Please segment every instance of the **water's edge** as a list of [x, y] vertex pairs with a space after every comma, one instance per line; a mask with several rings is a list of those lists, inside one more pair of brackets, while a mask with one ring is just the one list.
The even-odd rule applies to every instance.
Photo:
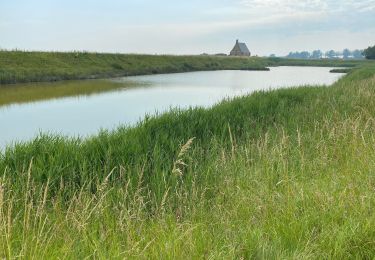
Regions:
[[[334, 68], [310, 67], [273, 67], [269, 72], [261, 71], [240, 71], [236, 70], [203, 72], [195, 72], [172, 74], [127, 77], [108, 80], [61, 83], [41, 84], [35, 84], [32, 92], [28, 86], [13, 92], [9, 87], [7, 94], [9, 98], [17, 97], [34, 98], [29, 102], [23, 103], [15, 102], [0, 108], [0, 120], [3, 124], [0, 130], [0, 147], [15, 141], [26, 141], [31, 139], [41, 132], [69, 136], [77, 136], [86, 137], [97, 133], [101, 129], [113, 129], [121, 125], [134, 125], [141, 120], [146, 114], [153, 115], [157, 113], [162, 113], [176, 107], [183, 109], [196, 106], [205, 107], [213, 106], [225, 98], [232, 98], [238, 96], [246, 95], [255, 91], [310, 85], [331, 85], [340, 78], [343, 74], [333, 74], [328, 71]], [[63, 96], [55, 97], [48, 96], [47, 100], [39, 99], [46, 93], [52, 96], [57, 93]], [[0, 105], [2, 99], [7, 95], [0, 95]], [[77, 91], [75, 96], [73, 91]]]

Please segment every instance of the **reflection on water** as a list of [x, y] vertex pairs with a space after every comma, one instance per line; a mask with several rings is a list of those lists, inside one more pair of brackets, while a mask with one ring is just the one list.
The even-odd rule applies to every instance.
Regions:
[[146, 113], [151, 114], [164, 111], [174, 107], [204, 106], [208, 107], [227, 97], [231, 97], [246, 94], [258, 90], [281, 88], [291, 86], [332, 84], [342, 75], [329, 73], [330, 68], [304, 67], [276, 67], [268, 71], [215, 71], [143, 76], [130, 77], [111, 80], [97, 80], [35, 84], [4, 87], [0, 87], [0, 147], [17, 140], [27, 140], [36, 136], [40, 131], [68, 135], [79, 135], [84, 136], [98, 132], [100, 128], [112, 129], [121, 124], [133, 124], [140, 120]]
[[97, 94], [122, 89], [128, 87], [134, 86], [134, 83], [130, 86], [129, 84], [106, 80], [83, 80], [79, 81], [67, 81], [48, 83], [34, 83], [26, 84], [8, 85], [0, 86], [0, 107], [13, 104], [33, 102], [44, 100], [56, 99], [66, 97], [71, 97]]
[[120, 90], [124, 88], [128, 88], [135, 87], [134, 83], [122, 82], [118, 82], [106, 80], [76, 80], [74, 81], [66, 81], [47, 83], [40, 83], [18, 84], [6, 85], [0, 86], [0, 107], [15, 104], [34, 102], [45, 100], [56, 99], [67, 97], [88, 96], [105, 92]]

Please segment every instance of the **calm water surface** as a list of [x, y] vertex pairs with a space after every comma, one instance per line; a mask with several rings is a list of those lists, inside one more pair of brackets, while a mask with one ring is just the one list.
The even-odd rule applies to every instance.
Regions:
[[[11, 96], [7, 103], [0, 104], [0, 148], [13, 142], [28, 140], [36, 136], [41, 132], [45, 132], [73, 136], [85, 136], [97, 133], [101, 128], [112, 129], [122, 124], [131, 125], [143, 118], [145, 114], [152, 114], [165, 111], [173, 107], [186, 108], [190, 106], [210, 107], [224, 98], [242, 95], [258, 90], [272, 89], [306, 85], [331, 85], [343, 75], [328, 73], [331, 68], [307, 67], [275, 67], [268, 71], [221, 71], [184, 73], [120, 78], [106, 81], [91, 81], [74, 82], [74, 88], [81, 83], [85, 85], [75, 97], [69, 88], [72, 83], [67, 82], [66, 90], [62, 91], [64, 83], [59, 83], [59, 93], [70, 93], [66, 96], [62, 94], [50, 95], [44, 100], [39, 96], [28, 101], [25, 97], [30, 95], [24, 92], [30, 90], [23, 85], [20, 89], [0, 90], [0, 97], [6, 95]], [[102, 84], [110, 85], [105, 92], [84, 93], [86, 87], [92, 83], [97, 89]], [[44, 83], [41, 89], [57, 87], [52, 83], [48, 84]], [[37, 84], [33, 84], [36, 93], [38, 88]], [[16, 100], [22, 96], [22, 100]]]

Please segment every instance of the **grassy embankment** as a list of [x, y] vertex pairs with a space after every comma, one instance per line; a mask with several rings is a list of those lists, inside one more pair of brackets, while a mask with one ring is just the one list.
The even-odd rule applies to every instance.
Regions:
[[0, 51], [0, 84], [35, 82], [44, 82], [77, 79], [83, 79], [104, 78], [122, 76], [152, 74], [169, 73], [195, 71], [231, 69], [240, 70], [265, 70], [267, 66], [291, 65], [308, 66], [355, 66], [364, 62], [356, 61], [349, 61], [333, 60], [329, 61], [317, 60], [291, 60], [275, 58], [264, 58], [254, 57], [248, 58], [228, 57], [206, 56], [167, 56], [145, 55], [110, 54], [75, 52], [76, 53], [42, 52]]
[[372, 258], [375, 253], [375, 192], [375, 65], [368, 65], [351, 73], [331, 87], [308, 87], [261, 92], [220, 104], [210, 109], [193, 109], [185, 111], [173, 111], [156, 118], [149, 118], [134, 128], [122, 128], [85, 140], [48, 136], [43, 136], [31, 142], [7, 148], [0, 159], [0, 257], [51, 258], [117, 257], [170, 258], [318, 258]]

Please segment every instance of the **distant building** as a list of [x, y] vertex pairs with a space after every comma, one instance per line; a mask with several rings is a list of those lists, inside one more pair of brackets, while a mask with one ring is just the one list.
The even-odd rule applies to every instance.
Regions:
[[230, 53], [230, 56], [251, 56], [251, 54], [245, 43], [240, 43], [239, 40], [236, 40], [236, 43], [234, 47]]

